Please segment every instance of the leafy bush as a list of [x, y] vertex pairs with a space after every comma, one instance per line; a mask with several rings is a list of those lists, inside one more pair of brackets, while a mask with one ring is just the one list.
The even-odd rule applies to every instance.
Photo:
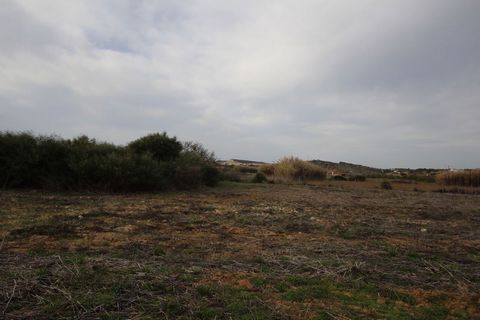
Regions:
[[186, 154], [194, 155], [198, 158], [207, 163], [211, 163], [211, 164], [215, 163], [216, 159], [214, 152], [212, 152], [207, 149], [201, 144], [197, 142], [187, 141], [182, 144], [183, 148], [181, 153]]
[[256, 174], [252, 180], [253, 183], [262, 183], [267, 181], [267, 178], [264, 173], [260, 172], [256, 173]]
[[202, 175], [203, 183], [207, 186], [213, 187], [213, 186], [217, 185], [220, 180], [221, 176], [219, 170], [215, 167], [211, 165], [205, 165], [202, 169]]
[[199, 187], [202, 183], [202, 171], [200, 166], [178, 166], [175, 171], [174, 182], [176, 187], [183, 189], [193, 189]]
[[38, 160], [37, 142], [35, 138], [32, 134], [26, 132], [17, 134], [7, 132], [5, 133], [0, 133], [0, 182], [2, 187], [7, 187], [11, 185], [14, 185], [18, 187], [26, 187], [36, 184], [36, 176], [35, 167]]
[[175, 137], [171, 138], [167, 136], [167, 135], [164, 131], [162, 134], [156, 133], [147, 135], [147, 136], [138, 139], [128, 144], [128, 148], [135, 154], [141, 154], [150, 153], [155, 160], [162, 161], [170, 161], [175, 160], [179, 156], [182, 149], [182, 145]]

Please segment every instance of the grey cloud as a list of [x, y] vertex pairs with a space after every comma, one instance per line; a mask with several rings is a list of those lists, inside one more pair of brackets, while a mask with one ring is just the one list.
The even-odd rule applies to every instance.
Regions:
[[452, 166], [479, 167], [480, 77], [480, 39], [476, 32], [480, 26], [480, 6], [476, 0], [446, 1], [392, 1], [385, 3], [373, 0], [357, 1], [215, 1], [101, 1], [7, 0], [0, 10], [0, 129], [19, 130], [29, 129], [42, 133], [54, 132], [68, 137], [83, 133], [121, 144], [152, 131], [166, 131], [182, 139], [202, 141], [222, 158], [246, 158], [271, 161], [293, 153], [306, 158], [356, 162], [385, 167], [401, 166], [405, 167]]

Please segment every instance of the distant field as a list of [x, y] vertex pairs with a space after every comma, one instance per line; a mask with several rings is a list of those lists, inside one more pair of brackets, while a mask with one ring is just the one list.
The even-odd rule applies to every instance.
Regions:
[[403, 190], [435, 191], [440, 185], [393, 183], [393, 190], [380, 190], [380, 179], [363, 182], [323, 181], [313, 185], [296, 185], [225, 183], [217, 188], [207, 188], [199, 191], [155, 194], [108, 195], [2, 191], [0, 198], [0, 318], [13, 319], [356, 319], [480, 319], [480, 196]]

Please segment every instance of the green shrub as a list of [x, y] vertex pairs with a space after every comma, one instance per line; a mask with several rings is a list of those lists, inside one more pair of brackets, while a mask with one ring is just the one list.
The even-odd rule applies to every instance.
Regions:
[[220, 180], [220, 174], [219, 170], [215, 167], [211, 165], [205, 165], [202, 169], [202, 175], [203, 183], [207, 186], [213, 187], [213, 186], [217, 185]]
[[202, 160], [203, 162], [208, 163], [214, 164], [216, 160], [214, 152], [212, 152], [207, 149], [201, 144], [197, 142], [187, 141], [182, 144], [183, 149], [182, 150], [182, 154], [187, 154], [194, 155], [198, 158]]
[[267, 181], [267, 178], [264, 173], [258, 172], [254, 177], [252, 180], [253, 183], [262, 183]]
[[5, 188], [10, 186], [19, 187], [28, 187], [36, 184], [36, 165], [38, 158], [37, 142], [35, 138], [32, 134], [25, 132], [16, 134], [8, 132], [2, 132], [0, 135], [0, 186]]
[[137, 140], [125, 147], [99, 142], [86, 136], [81, 136], [68, 141], [56, 136], [35, 136], [30, 133], [22, 133], [0, 132], [0, 188], [41, 188], [53, 190], [91, 190], [120, 192], [158, 190], [162, 190], [173, 186], [190, 189], [203, 184], [213, 186], [219, 181], [219, 173], [212, 163], [212, 154], [198, 144], [183, 151], [182, 146], [175, 138], [170, 138], [165, 134], [153, 134]]
[[199, 187], [202, 183], [203, 180], [201, 166], [185, 166], [177, 166], [176, 171], [175, 169], [174, 183], [177, 188], [184, 189], [193, 189]]
[[128, 144], [128, 148], [135, 154], [141, 154], [150, 153], [155, 160], [162, 161], [170, 161], [175, 160], [179, 156], [182, 149], [182, 145], [175, 137], [171, 138], [167, 136], [167, 135], [164, 131], [162, 134], [156, 133], [147, 135], [132, 142]]

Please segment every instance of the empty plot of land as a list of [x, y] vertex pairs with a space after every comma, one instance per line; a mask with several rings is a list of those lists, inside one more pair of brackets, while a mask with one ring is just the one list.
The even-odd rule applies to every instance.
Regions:
[[119, 195], [63, 194], [32, 192], [1, 192], [0, 198], [0, 314], [7, 319], [93, 318], [118, 319], [349, 319], [465, 319], [480, 318], [480, 196], [331, 186], [229, 184], [218, 188], [184, 193]]

